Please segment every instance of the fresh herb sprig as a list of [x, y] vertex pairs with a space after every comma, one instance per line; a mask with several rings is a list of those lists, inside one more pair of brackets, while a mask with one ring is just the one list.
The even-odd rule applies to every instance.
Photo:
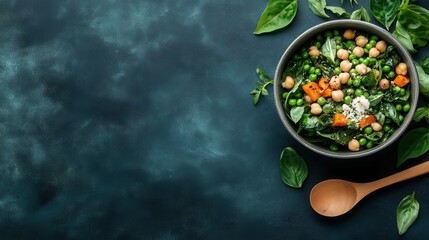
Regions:
[[256, 69], [256, 73], [259, 78], [260, 81], [257, 81], [256, 84], [257, 87], [249, 93], [252, 95], [253, 95], [253, 105], [255, 105], [256, 106], [259, 101], [261, 96], [268, 96], [269, 94], [267, 89], [265, 88], [269, 85], [271, 85], [273, 84], [273, 80], [264, 72], [260, 66], [259, 65]]

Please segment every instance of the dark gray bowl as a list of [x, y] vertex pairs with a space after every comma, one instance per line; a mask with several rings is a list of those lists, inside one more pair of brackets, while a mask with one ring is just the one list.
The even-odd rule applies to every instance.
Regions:
[[[299, 142], [308, 148], [315, 152], [329, 157], [347, 159], [367, 156], [382, 150], [398, 139], [405, 131], [411, 122], [417, 105], [419, 93], [419, 88], [417, 74], [412, 58], [409, 53], [388, 31], [373, 24], [361, 21], [353, 20], [333, 20], [315, 26], [307, 30], [291, 43], [282, 56], [277, 66], [275, 74], [274, 83], [275, 105], [282, 122], [291, 135]], [[410, 102], [411, 108], [400, 127], [391, 135], [387, 141], [375, 147], [357, 152], [343, 151], [334, 152], [322, 147], [309, 142], [296, 132], [297, 128], [295, 124], [289, 120], [285, 113], [282, 105], [283, 101], [281, 95], [281, 88], [282, 75], [286, 67], [288, 62], [304, 43], [316, 36], [318, 34], [329, 30], [340, 29], [346, 29], [348, 28], [359, 30], [371, 34], [376, 34], [390, 45], [394, 46], [404, 62], [408, 65], [408, 73], [411, 83], [411, 91]]]

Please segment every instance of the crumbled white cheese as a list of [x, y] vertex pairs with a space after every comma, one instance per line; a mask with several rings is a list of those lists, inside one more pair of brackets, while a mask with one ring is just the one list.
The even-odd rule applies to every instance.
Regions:
[[350, 105], [351, 106], [344, 104], [342, 105], [343, 111], [343, 115], [344, 115], [351, 121], [348, 123], [357, 126], [359, 125], [359, 121], [364, 117], [368, 117], [367, 113], [370, 108], [370, 104], [368, 100], [363, 96], [361, 96], [353, 99]]

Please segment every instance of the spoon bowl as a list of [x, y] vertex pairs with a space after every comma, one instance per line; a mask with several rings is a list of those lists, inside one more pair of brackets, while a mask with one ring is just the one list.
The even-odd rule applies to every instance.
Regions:
[[322, 181], [314, 186], [310, 193], [310, 206], [319, 214], [328, 217], [334, 217], [342, 215], [351, 210], [359, 201], [372, 192], [379, 189], [395, 183], [419, 176], [429, 172], [429, 161], [428, 161], [389, 176], [375, 181], [366, 183], [356, 183], [338, 179], [333, 179]]

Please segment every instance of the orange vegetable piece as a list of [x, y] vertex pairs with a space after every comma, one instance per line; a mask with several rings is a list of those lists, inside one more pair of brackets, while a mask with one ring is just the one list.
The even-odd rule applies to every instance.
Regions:
[[400, 86], [398, 87], [403, 87], [407, 85], [410, 81], [408, 77], [404, 75], [403, 75], [400, 74], [396, 76], [394, 80], [395, 85]]
[[369, 117], [363, 118], [361, 119], [359, 123], [360, 128], [363, 128], [367, 126], [372, 124], [372, 123], [376, 122], [376, 118], [372, 115], [367, 116]]
[[302, 86], [302, 88], [306, 94], [310, 97], [313, 102], [317, 100], [320, 96], [320, 89], [317, 83], [313, 82], [311, 82]]
[[324, 90], [325, 89], [329, 88], [330, 84], [329, 86], [329, 79], [325, 77], [324, 77], [320, 78], [320, 79], [318, 83], [319, 87]]
[[328, 89], [324, 89], [321, 93], [321, 96], [326, 97], [331, 97], [332, 95], [332, 89], [330, 88], [326, 88]]
[[349, 123], [349, 119], [344, 115], [340, 113], [336, 113], [334, 117], [332, 126], [337, 127], [341, 127], [345, 126]]

